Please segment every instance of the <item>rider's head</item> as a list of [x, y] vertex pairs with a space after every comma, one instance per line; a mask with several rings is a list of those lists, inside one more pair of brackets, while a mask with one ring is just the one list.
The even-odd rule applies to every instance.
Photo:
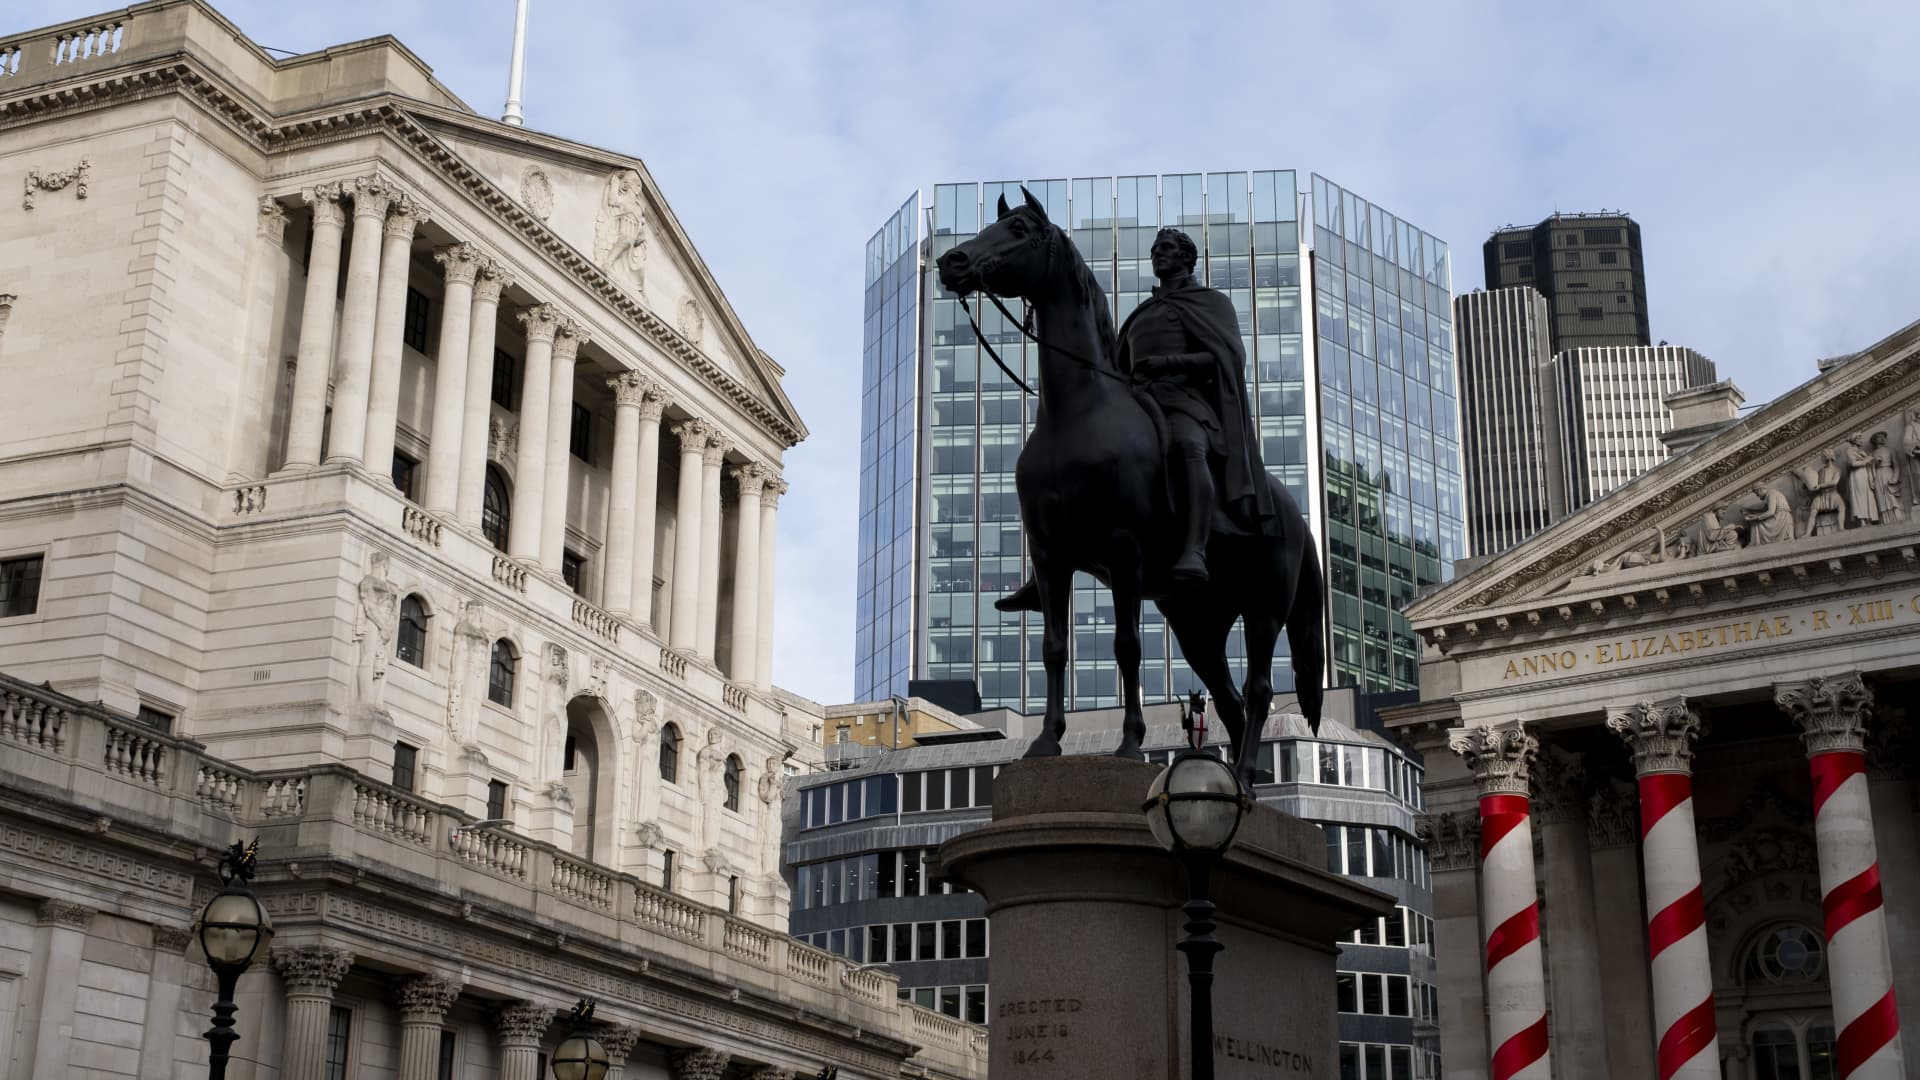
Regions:
[[1194, 241], [1182, 231], [1171, 228], [1164, 228], [1159, 230], [1150, 253], [1152, 258], [1155, 276], [1164, 278], [1176, 272], [1193, 273], [1197, 264], [1198, 252]]

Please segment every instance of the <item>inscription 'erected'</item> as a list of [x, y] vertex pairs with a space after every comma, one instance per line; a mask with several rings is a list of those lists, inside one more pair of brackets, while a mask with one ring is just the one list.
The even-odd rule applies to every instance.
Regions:
[[1013, 1052], [1012, 1063], [1016, 1065], [1051, 1064], [1063, 1060], [1067, 1049], [1061, 1042], [1068, 1038], [1073, 1028], [1066, 1020], [1084, 1009], [1083, 1000], [1077, 997], [1037, 998], [999, 1003], [994, 1028], [1005, 1042], [1021, 1044]]

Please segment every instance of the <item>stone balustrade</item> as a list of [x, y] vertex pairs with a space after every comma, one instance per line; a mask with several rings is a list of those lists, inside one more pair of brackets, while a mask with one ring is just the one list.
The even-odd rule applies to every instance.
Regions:
[[409, 536], [428, 547], [439, 548], [442, 541], [443, 525], [438, 519], [424, 510], [412, 505], [402, 506], [402, 528]]
[[608, 642], [617, 643], [619, 636], [619, 622], [614, 617], [581, 598], [573, 601], [571, 616], [573, 623], [599, 638]]
[[491, 568], [491, 578], [497, 583], [517, 593], [524, 595], [527, 591], [527, 583], [528, 577], [526, 569], [513, 559], [503, 554], [495, 554], [492, 559]]
[[722, 691], [724, 705], [736, 712], [743, 713], [747, 711], [749, 696], [745, 688], [732, 683], [725, 683]]

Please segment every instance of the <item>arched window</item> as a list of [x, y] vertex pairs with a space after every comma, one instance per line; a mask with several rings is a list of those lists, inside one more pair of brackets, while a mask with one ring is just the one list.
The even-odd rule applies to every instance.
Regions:
[[730, 810], [738, 811], [740, 807], [740, 793], [744, 766], [738, 755], [729, 755], [725, 763], [723, 775], [724, 807]]
[[1748, 981], [1788, 985], [1816, 981], [1821, 974], [1824, 962], [1824, 951], [1821, 936], [1807, 927], [1789, 924], [1773, 927], [1753, 942], [1749, 950], [1743, 972]]
[[426, 655], [426, 642], [428, 615], [424, 600], [416, 594], [408, 596], [401, 602], [399, 623], [396, 635], [396, 655], [398, 659], [416, 667], [423, 667]]
[[659, 756], [659, 772], [662, 779], [668, 782], [677, 782], [681, 737], [680, 732], [676, 725], [669, 723], [662, 727]]
[[510, 492], [506, 478], [498, 467], [488, 464], [485, 474], [481, 527], [484, 536], [500, 551], [506, 551], [511, 509]]
[[488, 685], [488, 699], [495, 704], [512, 708], [518, 658], [511, 643], [504, 638], [493, 643], [490, 658]]

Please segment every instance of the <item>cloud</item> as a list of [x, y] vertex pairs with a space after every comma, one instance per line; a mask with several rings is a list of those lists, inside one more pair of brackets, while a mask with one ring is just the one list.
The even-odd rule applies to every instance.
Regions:
[[[641, 157], [759, 343], [788, 367], [788, 389], [815, 435], [789, 456], [780, 530], [775, 679], [819, 701], [850, 696], [863, 256], [865, 241], [912, 190], [951, 180], [1282, 168], [1322, 173], [1451, 243], [1456, 291], [1480, 285], [1479, 245], [1494, 228], [1563, 210], [1626, 209], [1643, 225], [1653, 334], [1703, 351], [1760, 402], [1812, 376], [1814, 358], [1864, 347], [1920, 315], [1920, 224], [1908, 205], [1920, 158], [1911, 119], [1920, 104], [1920, 69], [1904, 55], [1920, 29], [1920, 10], [1909, 3], [1618, 3], [1597, 8], [1517, 2], [1170, 5], [1136, 0], [903, 4], [874, 0], [638, 5], [603, 0], [533, 0], [525, 102], [528, 125]], [[362, 0], [311, 6], [232, 0], [220, 10], [261, 43], [300, 51], [388, 32], [404, 40], [475, 110], [494, 115], [503, 97], [512, 0], [470, 5]], [[56, 0], [33, 21], [82, 17], [102, 5]]]

